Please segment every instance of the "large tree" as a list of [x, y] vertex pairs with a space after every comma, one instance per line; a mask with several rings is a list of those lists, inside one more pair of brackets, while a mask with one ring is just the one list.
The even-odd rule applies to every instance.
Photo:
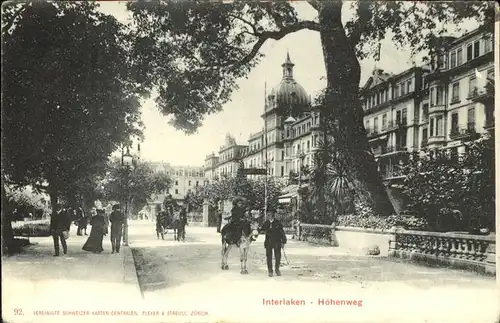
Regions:
[[[173, 125], [188, 132], [194, 132], [200, 125], [205, 115], [220, 111], [237, 87], [237, 80], [246, 76], [262, 57], [260, 49], [269, 40], [279, 40], [291, 33], [306, 29], [319, 32], [324, 56], [327, 84], [321, 112], [328, 122], [327, 130], [337, 142], [336, 147], [352, 167], [350, 171], [358, 186], [367, 192], [379, 214], [387, 214], [393, 211], [384, 188], [368, 143], [363, 122], [363, 112], [359, 99], [360, 71], [360, 60], [376, 52], [377, 44], [389, 34], [397, 46], [410, 46], [414, 53], [428, 49], [436, 38], [446, 33], [446, 23], [457, 24], [469, 18], [476, 18], [493, 30], [493, 2], [428, 2], [424, 3], [397, 1], [324, 1], [308, 0], [308, 4], [319, 13], [315, 20], [301, 20], [293, 4], [289, 2], [270, 2], [236, 1], [229, 3], [210, 3], [203, 1], [190, 1], [132, 2], [127, 5], [134, 18], [136, 40], [134, 51], [138, 58], [137, 62], [143, 70], [144, 81], [150, 86], [157, 88], [159, 95], [156, 101], [161, 111], [166, 115], [173, 115]], [[351, 20], [343, 22], [343, 12], [350, 9], [353, 14]]]
[[102, 14], [97, 9], [98, 4], [90, 2], [27, 2], [10, 2], [2, 6], [2, 167], [2, 172], [9, 183], [28, 185], [45, 190], [50, 194], [53, 212], [57, 212], [57, 204], [62, 194], [67, 195], [79, 185], [76, 181], [93, 177], [102, 167], [109, 155], [132, 136], [141, 137], [141, 129], [138, 94], [144, 93], [135, 81], [135, 75], [127, 49], [129, 42], [124, 27], [114, 17]]
[[155, 172], [148, 162], [137, 162], [134, 167], [128, 169], [122, 166], [120, 160], [115, 159], [110, 161], [108, 165], [107, 173], [101, 185], [103, 186], [103, 197], [107, 200], [116, 200], [128, 203], [128, 211], [136, 214], [145, 206], [153, 194], [160, 194], [166, 192], [171, 186], [172, 180], [165, 172]]

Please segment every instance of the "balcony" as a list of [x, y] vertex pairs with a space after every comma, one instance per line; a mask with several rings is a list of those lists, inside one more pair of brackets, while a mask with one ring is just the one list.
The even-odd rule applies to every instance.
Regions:
[[494, 103], [494, 88], [491, 84], [480, 88], [479, 87], [475, 87], [470, 93], [469, 91], [468, 99], [469, 99], [473, 102], [477, 102], [482, 103], [486, 105], [489, 105]]
[[403, 128], [407, 126], [407, 120], [398, 120], [394, 121], [389, 121], [382, 129], [383, 132], [387, 132]]
[[462, 140], [467, 139], [475, 135], [476, 134], [475, 127], [475, 123], [468, 123], [467, 127], [456, 127], [451, 130], [450, 135], [450, 140]]
[[407, 147], [402, 145], [394, 145], [392, 146], [383, 146], [378, 150], [374, 151], [374, 153], [380, 151], [380, 155], [392, 154], [396, 153], [405, 152], [407, 151]]
[[438, 104], [434, 105], [431, 105], [429, 108], [429, 115], [434, 114], [440, 113], [444, 113], [445, 109], [445, 105], [443, 104]]
[[447, 140], [446, 139], [445, 135], [433, 135], [435, 136], [430, 136], [428, 139], [428, 145], [435, 145], [443, 143]]

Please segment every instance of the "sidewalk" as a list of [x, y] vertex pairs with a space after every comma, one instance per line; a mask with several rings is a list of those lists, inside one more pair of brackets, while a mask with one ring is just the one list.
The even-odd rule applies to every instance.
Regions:
[[[76, 236], [76, 227], [72, 227], [68, 244], [68, 253], [64, 255], [61, 247], [61, 256], [54, 258], [53, 241], [51, 237], [41, 238], [30, 238], [31, 246], [26, 247], [23, 253], [10, 257], [2, 257], [2, 309], [4, 322], [55, 322], [59, 321], [84, 322], [94, 321], [115, 322], [134, 321], [134, 317], [124, 314], [115, 313], [99, 314], [92, 311], [128, 311], [133, 307], [140, 306], [142, 299], [131, 251], [129, 247], [122, 246], [119, 254], [111, 254], [111, 247], [108, 235], [104, 237], [103, 244], [104, 251], [100, 254], [89, 253], [81, 249], [88, 236]], [[35, 311], [60, 311], [49, 313], [39, 313]], [[64, 313], [64, 311], [80, 311], [71, 313]]]

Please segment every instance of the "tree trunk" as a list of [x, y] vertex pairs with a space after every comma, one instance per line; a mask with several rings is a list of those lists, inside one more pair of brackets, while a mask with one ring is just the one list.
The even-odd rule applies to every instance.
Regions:
[[324, 107], [322, 111], [329, 124], [327, 131], [333, 135], [336, 149], [347, 159], [350, 165], [350, 174], [358, 186], [358, 190], [367, 200], [371, 202], [376, 212], [381, 215], [389, 215], [395, 211], [384, 186], [368, 141], [363, 122], [363, 112], [359, 98], [360, 66], [353, 47], [345, 33], [341, 19], [342, 1], [322, 2], [319, 12], [320, 33], [327, 76], [327, 87]]
[[49, 190], [49, 194], [51, 202], [52, 212], [52, 216], [54, 216], [57, 214], [58, 208], [58, 200], [59, 194], [54, 190]]

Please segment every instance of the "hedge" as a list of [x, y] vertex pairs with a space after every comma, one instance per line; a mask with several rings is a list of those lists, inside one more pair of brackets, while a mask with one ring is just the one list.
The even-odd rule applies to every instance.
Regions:
[[429, 229], [429, 225], [425, 219], [411, 215], [393, 215], [386, 217], [371, 215], [363, 217], [358, 215], [354, 215], [338, 215], [336, 223], [337, 226], [345, 226], [376, 229], [383, 230], [388, 230], [395, 226], [401, 226], [409, 230], [418, 230], [425, 231]]
[[13, 236], [34, 237], [46, 237], [50, 236], [50, 220], [43, 220], [45, 221], [22, 222], [13, 222]]
[[308, 237], [316, 239], [324, 240], [328, 241], [330, 244], [331, 240], [331, 228], [329, 227], [318, 227], [314, 226], [316, 227], [301, 227], [301, 240], [306, 241]]

